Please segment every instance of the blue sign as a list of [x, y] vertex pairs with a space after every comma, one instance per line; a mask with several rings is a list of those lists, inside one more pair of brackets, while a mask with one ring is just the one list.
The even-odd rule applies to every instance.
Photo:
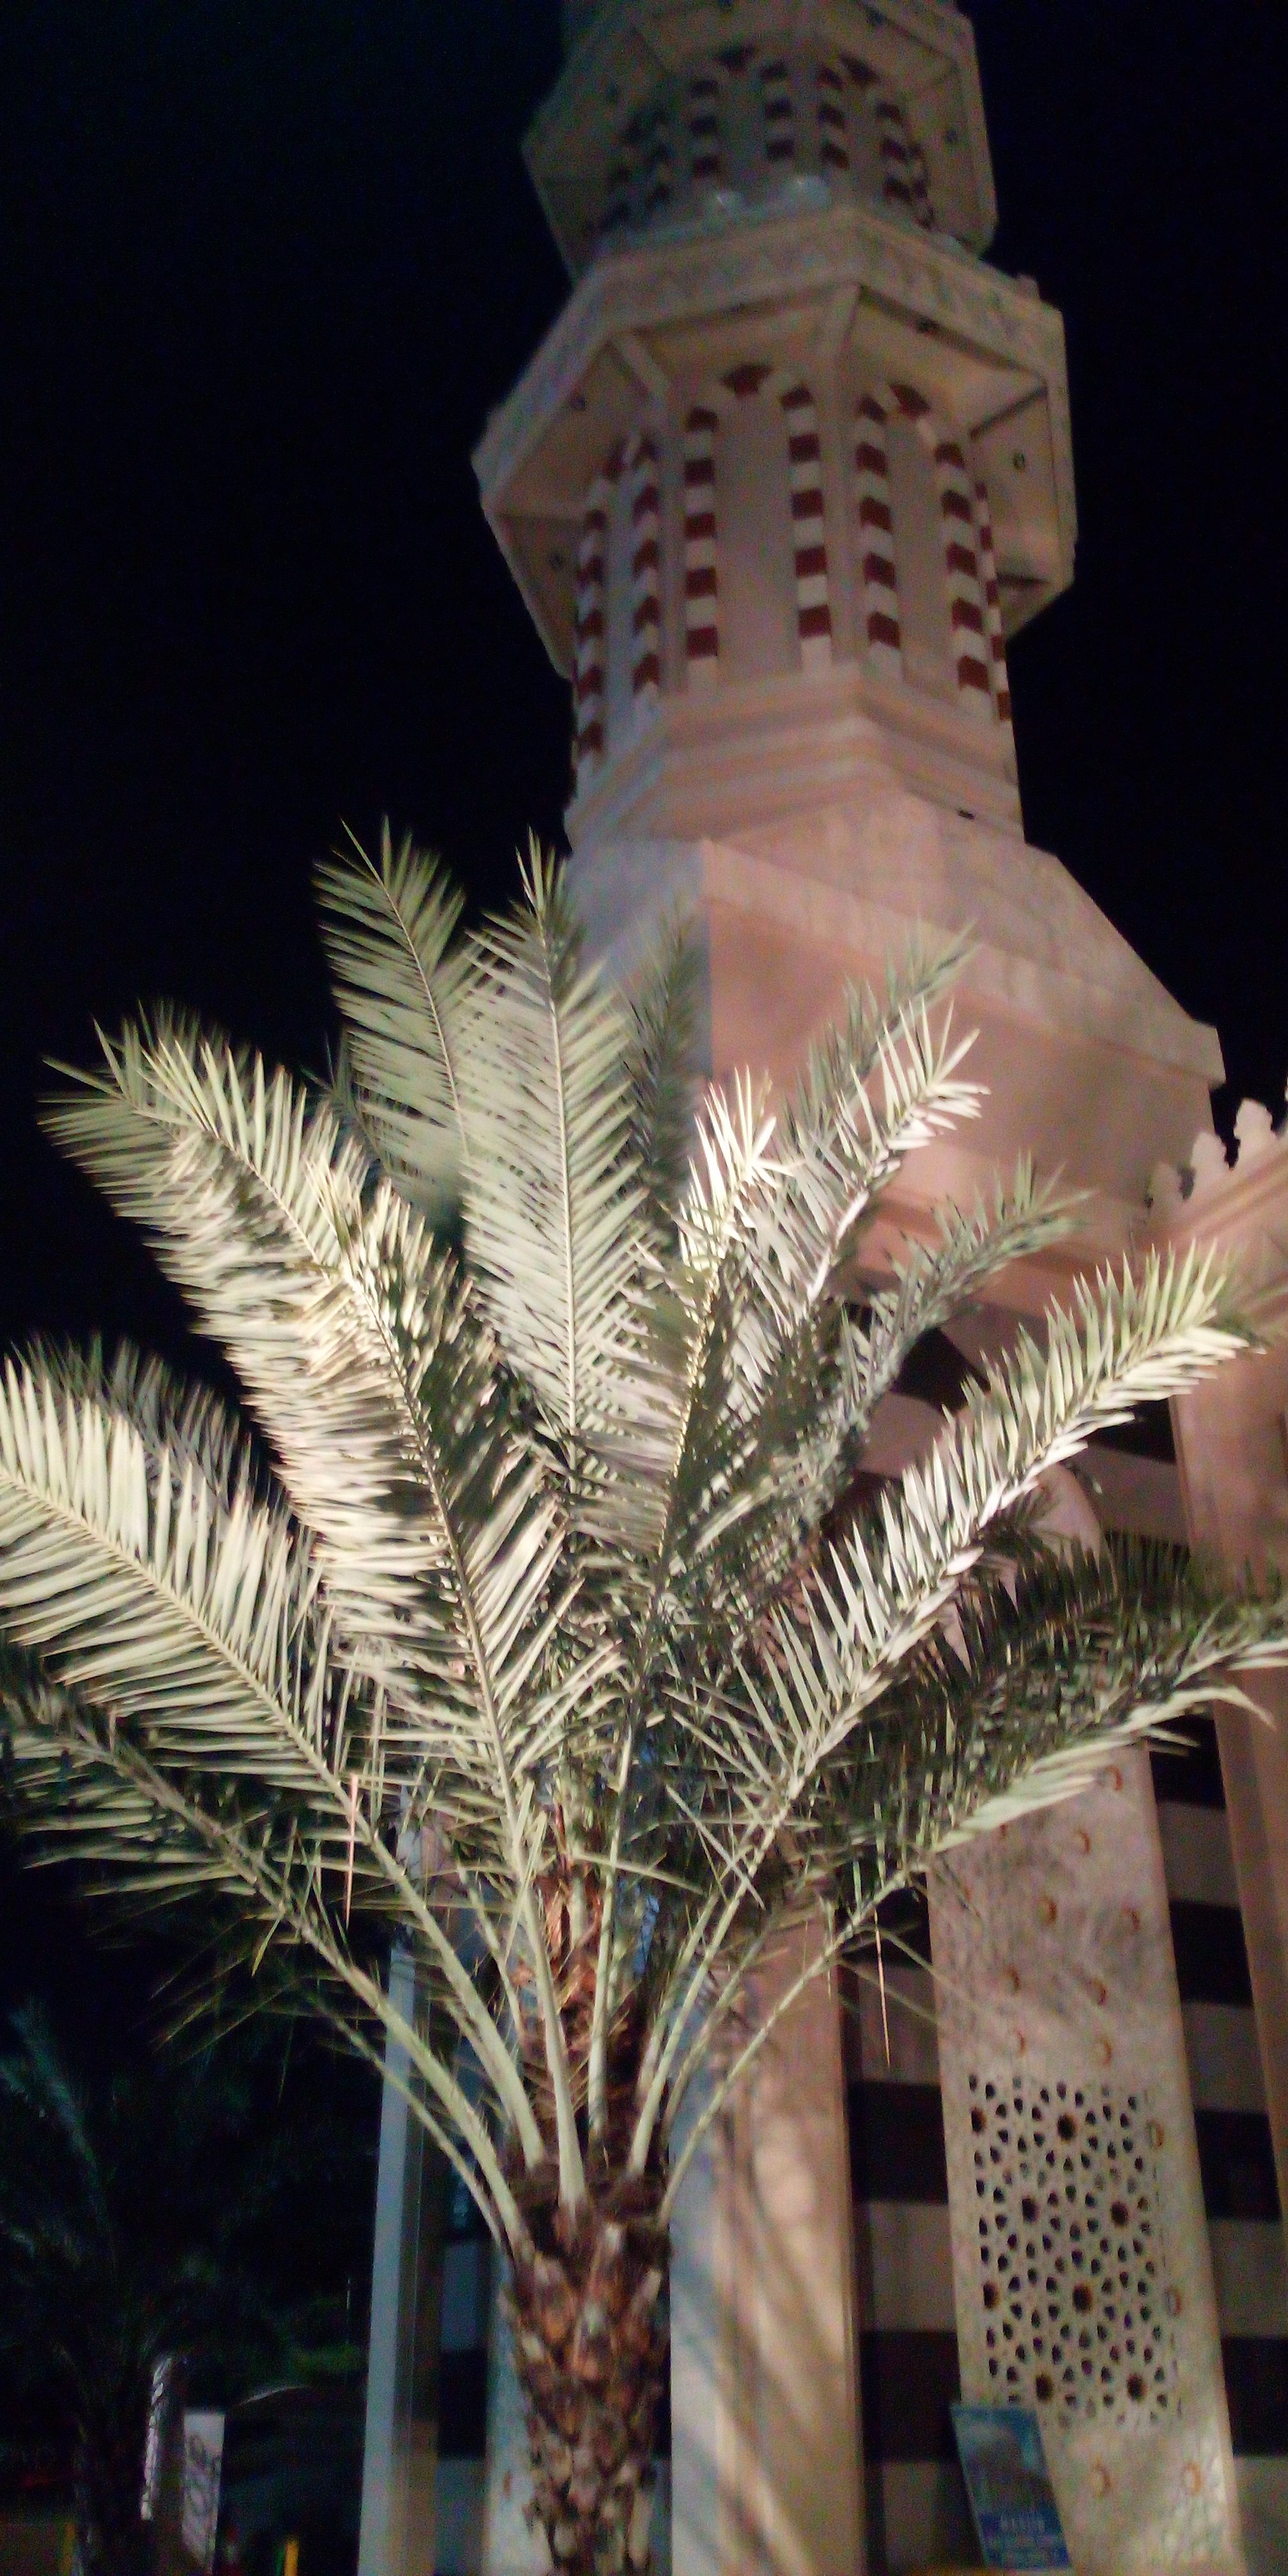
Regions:
[[985, 2566], [1009, 2571], [1068, 2570], [1071, 2564], [1045, 2459], [1037, 2416], [1030, 2408], [953, 2405], [952, 2414], [957, 2445]]

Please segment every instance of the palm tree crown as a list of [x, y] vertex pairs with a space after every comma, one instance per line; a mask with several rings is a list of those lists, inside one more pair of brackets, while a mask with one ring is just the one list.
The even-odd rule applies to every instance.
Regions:
[[[37, 1351], [9, 1363], [0, 1394], [0, 1619], [13, 1645], [6, 1756], [33, 1831], [56, 1831], [118, 1887], [217, 1905], [253, 1954], [287, 1958], [313, 2004], [367, 2052], [391, 2029], [409, 2052], [416, 2110], [510, 2255], [539, 2505], [558, 2565], [608, 2569], [640, 2553], [642, 2463], [664, 2346], [657, 2305], [668, 2219], [689, 2158], [772, 2025], [740, 2008], [787, 1926], [815, 1926], [773, 2012], [871, 1927], [879, 1900], [961, 1837], [1084, 1782], [1108, 1751], [1281, 1651], [1274, 1604], [1209, 1601], [1174, 1562], [1054, 1556], [1033, 1516], [1043, 1474], [1141, 1401], [1179, 1393], [1250, 1338], [1209, 1263], [1168, 1259], [1084, 1285], [974, 1391], [927, 1458], [858, 1506], [868, 1427], [919, 1338], [1069, 1224], [1069, 1209], [1024, 1169], [984, 1207], [951, 1210], [892, 1267], [864, 1249], [884, 1196], [911, 1155], [978, 1109], [941, 996], [959, 957], [912, 954], [881, 996], [857, 994], [784, 1103], [747, 1078], [695, 1101], [693, 954], [677, 931], [630, 998], [587, 965], [564, 883], [534, 854], [516, 914], [461, 936], [458, 900], [431, 862], [386, 841], [378, 864], [339, 860], [322, 871], [324, 922], [346, 1034], [345, 1079], [323, 1095], [179, 1017], [136, 1021], [50, 1111], [51, 1131], [149, 1237], [244, 1388], [253, 1428], [150, 1363]], [[416, 1953], [424, 2013], [399, 2015], [363, 1930], [375, 1918]], [[699, 2068], [715, 2069], [697, 2116], [676, 2127]]]

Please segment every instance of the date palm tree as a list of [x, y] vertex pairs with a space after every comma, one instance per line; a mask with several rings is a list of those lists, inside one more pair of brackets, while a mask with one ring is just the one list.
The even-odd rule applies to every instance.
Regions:
[[[514, 915], [462, 934], [459, 900], [433, 863], [386, 840], [378, 863], [337, 859], [320, 881], [349, 1072], [323, 1093], [177, 1016], [135, 1021], [49, 1111], [50, 1130], [148, 1237], [245, 1390], [247, 1423], [153, 1364], [37, 1351], [9, 1362], [0, 1394], [0, 1622], [25, 1666], [8, 1690], [7, 1765], [30, 1826], [139, 1899], [202, 1900], [255, 1958], [286, 1962], [313, 2006], [368, 2054], [392, 2031], [407, 2053], [416, 2116], [471, 2191], [506, 2257], [538, 2512], [557, 2568], [591, 2576], [645, 2563], [651, 2433], [664, 2364], [667, 2230], [690, 2160], [795, 1995], [870, 1933], [880, 1902], [962, 1838], [1080, 1785], [1117, 1748], [1282, 1651], [1273, 1603], [1208, 1599], [1176, 1562], [1053, 1554], [1034, 1517], [1042, 1477], [1139, 1402], [1177, 1395], [1251, 1338], [1209, 1262], [1165, 1258], [1082, 1285], [975, 1388], [927, 1457], [860, 1502], [872, 1416], [919, 1340], [1071, 1220], [1028, 1172], [889, 1258], [871, 1229], [908, 1158], [979, 1108], [941, 997], [957, 957], [912, 954], [881, 995], [857, 993], [784, 1102], [748, 1076], [698, 1099], [691, 1071], [695, 964], [676, 934], [629, 999], [588, 965], [560, 874], [534, 853]], [[372, 1925], [415, 1953], [424, 2011], [404, 2017], [380, 1972]], [[768, 2012], [748, 2008], [767, 1962], [791, 1955]]]

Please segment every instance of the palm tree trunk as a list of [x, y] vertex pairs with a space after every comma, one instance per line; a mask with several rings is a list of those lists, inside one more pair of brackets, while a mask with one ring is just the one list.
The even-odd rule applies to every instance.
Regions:
[[82, 2446], [76, 2475], [76, 2563], [80, 2576], [148, 2576], [151, 2531], [141, 2518], [142, 2446], [131, 2433], [114, 2442], [100, 2441]]
[[571, 2223], [561, 2210], [525, 2213], [533, 2225], [534, 2251], [514, 2265], [510, 2303], [517, 2371], [524, 2400], [532, 2466], [534, 2511], [548, 2538], [553, 2566], [564, 2576], [639, 2576], [648, 2567], [654, 2433], [669, 2347], [665, 2310], [666, 2238], [656, 2221], [657, 2188], [651, 2179], [643, 2185], [619, 2181], [591, 2200]]

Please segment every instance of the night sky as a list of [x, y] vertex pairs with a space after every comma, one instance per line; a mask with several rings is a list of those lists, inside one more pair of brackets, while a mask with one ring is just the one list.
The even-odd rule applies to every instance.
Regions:
[[[514, 845], [530, 825], [556, 837], [567, 783], [567, 706], [481, 518], [467, 458], [488, 410], [508, 389], [566, 291], [517, 147], [558, 60], [554, 0], [9, 0], [0, 21], [0, 563], [0, 851], [5, 1243], [0, 1332], [102, 1326], [175, 1343], [178, 1313], [129, 1239], [39, 1141], [32, 1116], [46, 1055], [86, 1056], [95, 1015], [111, 1023], [137, 998], [173, 994], [313, 1068], [324, 1060], [327, 1005], [310, 923], [309, 866], [346, 819], [367, 835], [385, 811], [443, 849], [482, 900], [508, 890]], [[1219, 1025], [1234, 1086], [1280, 1103], [1288, 1049], [1283, 967], [1288, 910], [1280, 763], [1288, 656], [1283, 340], [1288, 298], [1279, 166], [1288, 100], [1282, 13], [1267, 0], [974, 0], [1003, 220], [993, 257], [1036, 278], [1067, 315], [1082, 523], [1077, 584], [1012, 655], [1029, 837], [1061, 855], [1189, 1008]]]

